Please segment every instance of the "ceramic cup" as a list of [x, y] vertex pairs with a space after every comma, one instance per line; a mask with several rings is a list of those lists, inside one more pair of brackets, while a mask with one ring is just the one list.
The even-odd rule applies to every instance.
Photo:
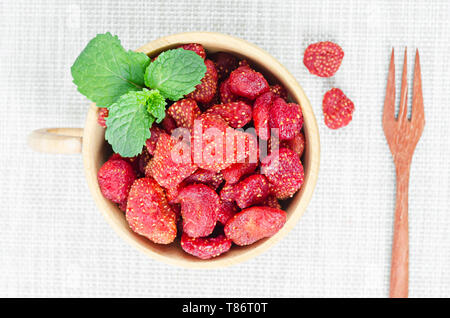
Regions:
[[207, 260], [201, 260], [186, 253], [182, 250], [178, 241], [168, 245], [159, 245], [135, 233], [130, 229], [123, 213], [114, 203], [102, 196], [97, 180], [97, 173], [100, 167], [107, 159], [111, 153], [110, 148], [104, 138], [105, 130], [97, 124], [98, 108], [92, 103], [89, 109], [84, 129], [78, 128], [52, 128], [40, 129], [32, 132], [29, 137], [29, 144], [34, 150], [50, 153], [64, 153], [69, 154], [82, 153], [84, 165], [85, 176], [94, 201], [107, 221], [122, 238], [152, 258], [174, 265], [193, 268], [216, 268], [235, 264], [251, 258], [265, 251], [281, 239], [293, 228], [305, 211], [314, 190], [318, 176], [320, 157], [320, 149], [319, 134], [316, 120], [309, 101], [301, 87], [287, 69], [268, 53], [256, 46], [244, 40], [220, 33], [202, 32], [190, 32], [166, 36], [146, 44], [137, 50], [152, 57], [163, 51], [188, 43], [201, 43], [209, 54], [220, 51], [228, 52], [241, 58], [245, 58], [271, 82], [280, 82], [288, 91], [290, 100], [301, 105], [304, 119], [304, 131], [306, 142], [306, 147], [302, 159], [305, 172], [305, 179], [300, 191], [289, 201], [284, 206], [287, 213], [287, 222], [280, 231], [270, 238], [263, 239], [249, 246], [233, 246], [231, 250], [221, 256]]

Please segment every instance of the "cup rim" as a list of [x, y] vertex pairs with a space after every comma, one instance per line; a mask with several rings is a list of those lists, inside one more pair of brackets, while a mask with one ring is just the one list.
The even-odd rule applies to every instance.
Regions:
[[[305, 178], [301, 190], [294, 197], [288, 208], [290, 214], [284, 226], [274, 236], [261, 240], [240, 253], [236, 253], [231, 256], [227, 256], [228, 252], [218, 257], [207, 260], [202, 260], [194, 258], [175, 258], [170, 254], [165, 254], [149, 248], [147, 239], [134, 233], [117, 218], [117, 208], [101, 194], [97, 179], [98, 168], [95, 158], [102, 155], [102, 148], [93, 149], [93, 138], [101, 133], [104, 137], [104, 129], [97, 125], [97, 114], [98, 108], [94, 103], [90, 105], [86, 119], [83, 137], [83, 147], [82, 151], [85, 174], [90, 191], [97, 206], [112, 228], [128, 243], [153, 258], [168, 264], [190, 268], [218, 268], [241, 263], [262, 253], [271, 247], [294, 228], [305, 211], [310, 200], [317, 182], [320, 162], [320, 138], [317, 123], [311, 105], [302, 88], [291, 73], [279, 62], [267, 52], [255, 45], [242, 39], [227, 34], [212, 32], [183, 32], [159, 38], [140, 47], [137, 51], [152, 55], [181, 44], [190, 43], [200, 43], [206, 48], [213, 44], [221, 43], [220, 51], [229, 51], [248, 58], [252, 61], [264, 61], [264, 65], [270, 65], [268, 71], [283, 82], [293, 99], [301, 105], [304, 119], [304, 131], [307, 142], [305, 151], [309, 153], [309, 159], [305, 171]], [[238, 53], [246, 50], [246, 54]]]

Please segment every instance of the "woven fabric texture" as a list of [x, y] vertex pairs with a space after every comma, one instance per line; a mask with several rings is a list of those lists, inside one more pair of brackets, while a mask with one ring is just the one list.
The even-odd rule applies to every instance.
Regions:
[[[0, 150], [2, 161], [0, 169], [0, 296], [9, 297], [270, 297], [386, 297], [388, 293], [393, 220], [395, 201], [395, 168], [381, 127], [381, 116], [391, 47], [396, 49], [398, 89], [403, 48], [408, 47], [410, 84], [415, 49], [420, 48], [426, 121], [425, 130], [416, 150], [411, 170], [409, 207], [410, 219], [410, 296], [415, 297], [450, 297], [450, 129], [449, 84], [447, 77], [450, 72], [450, 3], [446, 1], [220, 1], [202, 0], [180, 1], [36, 1], [8, 0], [0, 2]], [[319, 126], [322, 152], [319, 181], [307, 211], [295, 228], [282, 241], [265, 253], [240, 265], [216, 270], [187, 270], [155, 261], [125, 243], [109, 226], [96, 208], [85, 182], [81, 155], [47, 155], [30, 151], [25, 139], [31, 130], [44, 127], [83, 127], [88, 103], [71, 82], [70, 66], [89, 40], [97, 34], [108, 31], [118, 35], [126, 48], [133, 49], [156, 38], [173, 33], [198, 30], [223, 32], [245, 39], [265, 49], [289, 69], [303, 87], [313, 107]], [[307, 44], [328, 39], [340, 44], [346, 52], [342, 66], [334, 77], [325, 79], [310, 75], [301, 61]], [[352, 123], [344, 129], [333, 131], [324, 126], [321, 105], [323, 94], [332, 87], [339, 87], [354, 101], [356, 109]]]

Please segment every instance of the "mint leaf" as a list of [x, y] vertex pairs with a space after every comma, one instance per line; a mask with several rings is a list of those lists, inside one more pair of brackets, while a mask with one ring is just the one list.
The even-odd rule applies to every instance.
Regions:
[[99, 34], [93, 39], [88, 44], [78, 57], [71, 68], [73, 81], [77, 86], [79, 92], [95, 103], [100, 107], [107, 107], [114, 103], [120, 96], [130, 91], [136, 91], [141, 90], [144, 86], [144, 77], [145, 71], [151, 60], [145, 54], [131, 51], [127, 51], [121, 46], [120, 41], [117, 36], [112, 36], [109, 32], [105, 34]]
[[160, 54], [157, 59], [148, 66], [145, 72], [145, 84], [152, 89], [158, 89], [163, 96], [174, 101], [176, 101], [194, 90], [196, 85], [200, 84], [201, 80], [204, 76], [206, 72], [206, 67], [202, 58], [193, 51], [185, 50], [180, 48], [166, 51]]
[[[147, 110], [150, 114], [151, 114], [156, 118], [156, 122], [159, 123], [164, 119], [165, 115], [165, 109], [166, 103], [165, 99], [160, 93], [158, 90], [155, 89], [153, 90], [148, 91]], [[146, 91], [146, 89], [143, 90]]]
[[152, 93], [147, 89], [142, 91], [134, 91], [127, 93], [119, 98], [116, 103], [112, 104], [109, 108], [109, 113], [106, 122], [106, 126], [105, 139], [112, 145], [113, 151], [124, 157], [132, 157], [141, 153], [146, 140], [150, 137], [150, 129], [155, 119], [147, 110], [149, 97]]

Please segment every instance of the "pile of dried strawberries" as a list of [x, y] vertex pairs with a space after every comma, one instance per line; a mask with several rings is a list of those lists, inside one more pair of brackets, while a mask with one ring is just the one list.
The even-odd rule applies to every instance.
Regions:
[[[182, 48], [193, 51], [203, 58], [207, 69], [205, 76], [195, 90], [166, 109], [166, 118], [159, 124], [153, 124], [151, 134], [141, 154], [132, 158], [124, 158], [115, 153], [98, 171], [98, 180], [101, 191], [105, 197], [114, 202], [126, 213], [126, 218], [132, 230], [156, 243], [170, 244], [180, 237], [182, 250], [201, 259], [208, 259], [227, 252], [234, 244], [244, 246], [273, 235], [282, 228], [286, 221], [286, 213], [281, 208], [280, 201], [291, 197], [303, 186], [304, 172], [301, 159], [305, 146], [305, 137], [302, 131], [303, 119], [300, 105], [288, 102], [288, 93], [282, 85], [275, 83], [271, 84], [245, 60], [241, 60], [228, 53], [220, 52], [207, 56], [205, 49], [199, 44], [185, 44]], [[106, 109], [99, 109], [99, 125], [105, 126]], [[261, 152], [261, 144], [267, 144], [266, 153]], [[180, 129], [189, 134], [177, 134]], [[255, 134], [249, 132], [248, 128], [254, 128]]]

